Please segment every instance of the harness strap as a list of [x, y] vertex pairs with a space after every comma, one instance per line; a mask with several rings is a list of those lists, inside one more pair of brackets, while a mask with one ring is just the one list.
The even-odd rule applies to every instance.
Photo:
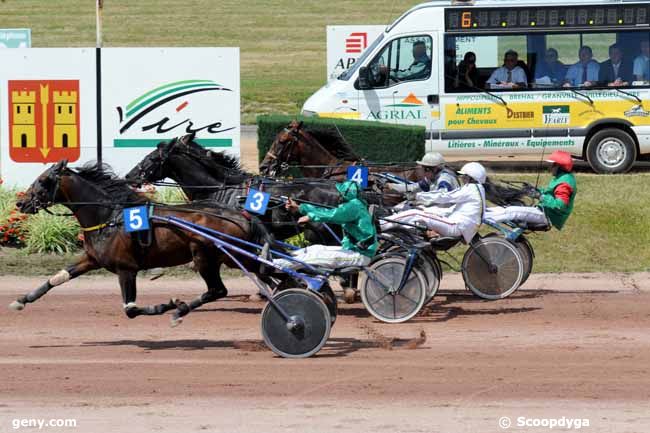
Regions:
[[106, 227], [110, 225], [110, 223], [104, 223], [93, 226], [84, 228], [85, 227], [81, 227], [81, 230], [84, 232], [90, 232], [94, 231], [99, 230]]

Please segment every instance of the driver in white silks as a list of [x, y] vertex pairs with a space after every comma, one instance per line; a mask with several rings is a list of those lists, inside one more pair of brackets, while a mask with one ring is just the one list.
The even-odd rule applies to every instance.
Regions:
[[[384, 231], [399, 227], [401, 222], [414, 225], [423, 224], [428, 228], [428, 237], [463, 237], [467, 243], [471, 242], [482, 222], [482, 218], [485, 208], [485, 193], [483, 185], [487, 177], [485, 169], [480, 163], [467, 163], [459, 172], [463, 186], [451, 192], [420, 192], [416, 194], [416, 202], [423, 205], [423, 208], [417, 208], [403, 211], [389, 217], [381, 223], [381, 229]], [[441, 205], [454, 205], [450, 207], [441, 207]]]

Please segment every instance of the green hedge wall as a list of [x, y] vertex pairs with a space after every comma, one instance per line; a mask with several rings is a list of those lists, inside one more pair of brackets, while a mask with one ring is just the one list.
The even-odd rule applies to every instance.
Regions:
[[372, 162], [412, 162], [418, 160], [423, 156], [425, 149], [425, 127], [393, 125], [377, 122], [309, 117], [278, 115], [265, 115], [257, 117], [259, 161], [262, 161], [275, 138], [275, 136], [293, 120], [303, 120], [306, 131], [325, 130], [335, 133], [339, 131], [358, 155]]

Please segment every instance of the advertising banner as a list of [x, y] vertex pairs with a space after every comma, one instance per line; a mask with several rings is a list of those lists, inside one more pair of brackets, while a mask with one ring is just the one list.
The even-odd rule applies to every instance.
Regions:
[[335, 79], [343, 72], [351, 67], [361, 55], [366, 48], [385, 30], [386, 25], [347, 25], [343, 26], [327, 26], [327, 81]]

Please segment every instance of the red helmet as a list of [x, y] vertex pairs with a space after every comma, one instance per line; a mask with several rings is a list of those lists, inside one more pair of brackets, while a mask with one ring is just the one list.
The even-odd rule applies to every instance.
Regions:
[[563, 151], [555, 151], [548, 157], [547, 161], [556, 164], [561, 167], [565, 171], [570, 172], [573, 168], [573, 161], [570, 153]]

